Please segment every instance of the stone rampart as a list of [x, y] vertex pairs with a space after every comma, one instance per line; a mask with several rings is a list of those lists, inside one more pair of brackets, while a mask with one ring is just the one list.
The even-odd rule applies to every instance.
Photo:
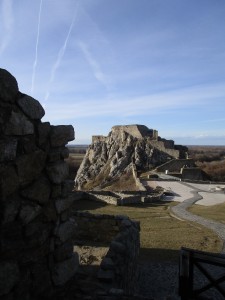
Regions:
[[155, 147], [161, 151], [165, 152], [166, 153], [170, 156], [174, 158], [179, 158], [180, 153], [179, 150], [172, 149], [166, 148], [163, 141], [150, 141], [149, 143], [154, 147]]
[[104, 245], [109, 244], [109, 249], [106, 255], [101, 262], [98, 272], [98, 280], [104, 287], [107, 295], [113, 289], [129, 295], [134, 295], [138, 273], [137, 267], [140, 244], [139, 235], [140, 227], [139, 222], [131, 221], [127, 216], [96, 215], [85, 212], [75, 212], [74, 217], [75, 221], [78, 225], [74, 241], [75, 244], [84, 242], [90, 244], [94, 242], [99, 242]]
[[1, 215], [0, 222], [0, 298], [13, 300], [26, 299], [48, 299], [54, 297], [56, 292], [75, 276], [79, 263], [77, 254], [73, 252], [72, 238], [77, 226], [74, 220], [69, 218], [70, 210], [73, 200], [69, 195], [74, 183], [67, 180], [68, 172], [68, 166], [64, 160], [70, 154], [65, 145], [74, 138], [74, 130], [72, 126], [53, 126], [48, 122], [41, 123], [41, 119], [45, 113], [39, 102], [31, 97], [20, 92], [15, 78], [5, 70], [0, 69], [0, 211]]

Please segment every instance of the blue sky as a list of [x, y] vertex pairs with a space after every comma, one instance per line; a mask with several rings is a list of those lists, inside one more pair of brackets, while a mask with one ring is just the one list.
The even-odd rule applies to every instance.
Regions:
[[53, 124], [72, 124], [76, 132], [76, 144], [89, 143], [92, 135], [100, 134], [107, 135], [113, 125], [128, 124], [142, 124], [159, 131], [161, 137], [174, 139], [177, 144], [202, 144], [225, 145], [225, 0], [62, 0], [0, 0], [0, 67], [8, 70], [16, 77], [21, 91], [34, 97], [44, 106], [46, 114], [42, 121], [49, 121]]

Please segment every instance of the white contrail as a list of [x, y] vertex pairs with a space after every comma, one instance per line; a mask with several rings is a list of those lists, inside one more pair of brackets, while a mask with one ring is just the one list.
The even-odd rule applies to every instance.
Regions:
[[0, 45], [0, 54], [2, 54], [7, 46], [11, 38], [13, 24], [14, 22], [12, 10], [12, 1], [10, 0], [3, 0], [2, 5], [2, 16], [1, 18], [3, 22], [3, 26], [4, 34], [3, 39]]
[[36, 69], [38, 58], [38, 46], [39, 42], [40, 28], [41, 15], [42, 9], [42, 4], [43, 0], [40, 0], [39, 14], [38, 21], [37, 37], [36, 41], [35, 58], [33, 65], [32, 81], [31, 90], [31, 95], [33, 94], [34, 88], [35, 77], [36, 73]]
[[60, 50], [59, 49], [58, 55], [56, 61], [53, 66], [51, 72], [51, 74], [48, 86], [49, 87], [46, 93], [45, 97], [45, 101], [47, 101], [49, 97], [50, 93], [50, 91], [49, 90], [51, 85], [54, 80], [56, 71], [58, 68], [61, 62], [67, 47], [67, 44], [70, 37], [71, 32], [77, 16], [78, 10], [79, 2], [78, 0], [75, 12], [71, 23], [64, 43]]

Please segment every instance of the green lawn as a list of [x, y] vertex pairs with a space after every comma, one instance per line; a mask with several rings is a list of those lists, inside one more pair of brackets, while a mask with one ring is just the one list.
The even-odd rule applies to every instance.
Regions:
[[152, 204], [148, 204], [128, 206], [119, 206], [107, 205], [103, 203], [85, 200], [81, 200], [76, 203], [75, 209], [87, 211], [92, 213], [126, 215], [132, 219], [140, 221], [141, 231], [140, 235], [141, 239], [141, 253], [140, 257], [144, 259], [155, 260], [171, 260], [178, 259], [178, 251], [182, 246], [205, 251], [214, 252], [220, 252], [222, 245], [222, 243], [216, 235], [211, 231], [197, 224], [184, 221], [180, 221], [170, 216], [169, 211], [169, 207], [177, 203], [167, 203], [163, 202]]

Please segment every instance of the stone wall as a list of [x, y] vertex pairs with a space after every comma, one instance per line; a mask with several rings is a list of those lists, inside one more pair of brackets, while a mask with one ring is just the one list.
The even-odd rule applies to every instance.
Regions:
[[74, 215], [75, 220], [78, 225], [74, 242], [75, 244], [84, 242], [89, 245], [97, 242], [103, 245], [109, 245], [109, 249], [106, 255], [101, 262], [98, 272], [98, 280], [104, 288], [106, 294], [110, 294], [111, 289], [121, 290], [119, 291], [125, 294], [131, 295], [135, 293], [136, 282], [138, 274], [137, 266], [140, 244], [139, 235], [140, 227], [139, 222], [131, 221], [127, 216], [96, 215], [85, 212], [75, 212]]
[[[143, 191], [123, 191], [119, 192], [103, 191], [98, 191], [82, 192], [82, 196], [76, 197], [75, 195], [76, 198], [81, 200], [82, 198], [85, 199], [96, 201], [104, 202], [108, 204], [117, 205], [119, 206], [131, 204], [152, 203], [158, 201], [162, 199], [162, 193], [158, 193], [152, 192], [145, 190], [141, 190]], [[76, 196], [76, 191], [75, 194]]]
[[70, 154], [65, 146], [67, 142], [74, 139], [74, 130], [72, 126], [53, 126], [48, 122], [40, 122], [45, 113], [44, 110], [38, 101], [27, 95], [23, 94], [19, 91], [16, 79], [4, 69], [0, 69], [0, 214], [0, 299], [14, 300], [45, 299], [53, 297], [57, 291], [73, 278], [78, 267], [78, 255], [73, 250], [72, 238], [78, 226], [70, 216], [70, 208], [73, 201], [68, 195], [73, 186], [73, 182], [67, 180], [68, 172], [68, 167], [64, 160]]
[[162, 141], [150, 141], [149, 143], [154, 147], [158, 148], [159, 150], [164, 152], [171, 156], [171, 157], [178, 158], [179, 158], [180, 154], [179, 150], [166, 148], [164, 142]]

